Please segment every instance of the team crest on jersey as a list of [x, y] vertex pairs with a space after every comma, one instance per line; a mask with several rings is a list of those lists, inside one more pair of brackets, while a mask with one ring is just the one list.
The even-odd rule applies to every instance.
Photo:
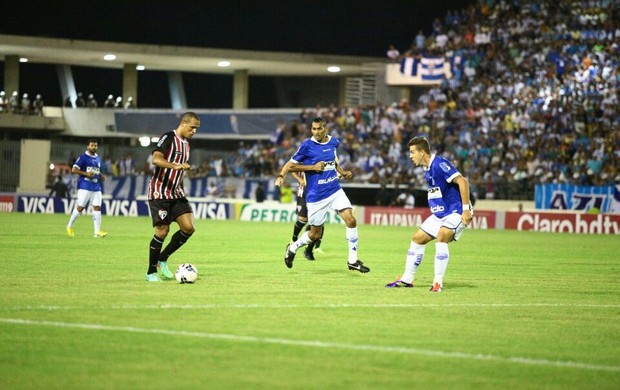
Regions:
[[451, 168], [450, 167], [447, 163], [443, 162], [440, 163], [440, 167], [445, 173], [449, 172]]
[[159, 210], [158, 213], [161, 220], [165, 219], [167, 215], [167, 211], [163, 210]]

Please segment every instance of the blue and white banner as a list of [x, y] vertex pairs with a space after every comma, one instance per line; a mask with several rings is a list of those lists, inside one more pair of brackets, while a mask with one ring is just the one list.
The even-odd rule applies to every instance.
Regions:
[[388, 64], [386, 67], [386, 85], [435, 85], [440, 83], [445, 79], [451, 79], [453, 75], [451, 68], [452, 64], [444, 57], [408, 57], [403, 59], [398, 63]]
[[586, 211], [608, 213], [620, 213], [620, 185], [596, 186], [581, 186], [566, 184], [540, 184], [535, 186], [535, 205], [537, 209], [548, 209], [563, 210]]
[[443, 80], [446, 76], [444, 69], [445, 57], [423, 57], [420, 61], [420, 68], [419, 72], [422, 80]]

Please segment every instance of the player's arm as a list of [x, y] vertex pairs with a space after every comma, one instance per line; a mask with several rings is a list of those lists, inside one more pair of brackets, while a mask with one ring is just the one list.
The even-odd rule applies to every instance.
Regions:
[[295, 163], [291, 161], [289, 161], [290, 165], [288, 167], [288, 172], [292, 172], [315, 171], [323, 171], [327, 163], [324, 161], [317, 162], [316, 164], [310, 165], [304, 165], [299, 163]]
[[467, 225], [472, 222], [473, 216], [473, 212], [471, 208], [469, 186], [468, 180], [462, 175], [458, 175], [453, 181], [454, 183], [458, 185], [461, 198], [463, 205], [463, 209], [462, 220], [465, 225]]
[[347, 179], [350, 180], [353, 178], [353, 174], [352, 171], [346, 170], [341, 167], [337, 158], [335, 161], [335, 164], [336, 170], [339, 176], [339, 180], [342, 176], [343, 177]]
[[158, 167], [163, 168], [167, 168], [177, 170], [190, 170], [191, 166], [187, 162], [180, 164], [176, 163], [172, 163], [165, 159], [164, 155], [160, 150], [155, 150], [152, 155], [153, 155], [153, 164]]
[[91, 178], [95, 176], [95, 173], [92, 171], [83, 171], [80, 166], [76, 165], [73, 165], [72, 169], [72, 173], [75, 174], [89, 178]]
[[275, 186], [280, 187], [283, 183], [284, 177], [288, 174], [289, 170], [288, 170], [291, 163], [290, 159], [281, 169], [279, 174], [276, 179], [275, 184]]

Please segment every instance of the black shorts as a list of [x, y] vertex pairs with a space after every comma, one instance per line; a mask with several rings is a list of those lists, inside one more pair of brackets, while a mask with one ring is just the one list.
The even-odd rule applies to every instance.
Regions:
[[298, 196], [297, 200], [296, 212], [300, 218], [301, 217], [307, 218], [308, 216], [308, 211], [305, 196]]
[[181, 199], [165, 200], [156, 199], [148, 201], [152, 222], [154, 227], [160, 225], [169, 225], [177, 219], [180, 215], [188, 213], [193, 213], [191, 206], [186, 198], [179, 198]]

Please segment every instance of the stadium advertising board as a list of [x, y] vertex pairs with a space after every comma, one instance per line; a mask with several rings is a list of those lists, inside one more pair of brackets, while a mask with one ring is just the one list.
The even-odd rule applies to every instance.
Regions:
[[1, 196], [0, 197], [0, 212], [12, 212], [14, 208], [14, 197], [13, 195], [7, 196], [8, 195], [3, 195]]
[[[283, 204], [272, 202], [267, 203], [256, 203], [236, 204], [236, 213], [239, 220], [243, 221], [266, 222], [295, 222], [297, 219], [295, 204]], [[330, 211], [327, 216], [327, 223], [333, 223], [340, 224], [345, 223], [335, 211]]]
[[[46, 214], [59, 213], [70, 214], [75, 207], [76, 199], [70, 199], [52, 198], [44, 196], [17, 195], [17, 211], [32, 214]], [[102, 204], [102, 211], [104, 215], [113, 216], [150, 216], [149, 211], [148, 202], [144, 200], [112, 199], [103, 199]], [[189, 201], [194, 211], [195, 218], [200, 219], [228, 219], [230, 214], [228, 205], [214, 202], [196, 201]], [[92, 214], [92, 209], [90, 206], [86, 209], [87, 214]]]
[[505, 228], [527, 231], [562, 233], [611, 234], [620, 234], [620, 215], [602, 214], [566, 213], [533, 213], [505, 212]]
[[[419, 227], [426, 218], [431, 215], [430, 210], [423, 208], [406, 209], [398, 207], [365, 207], [364, 219], [364, 223], [373, 225], [392, 226]], [[491, 229], [496, 227], [496, 211], [481, 211], [475, 210], [471, 227], [475, 229]]]
[[535, 186], [535, 203], [536, 209], [570, 210], [579, 211], [585, 211], [594, 210], [604, 213], [620, 213], [620, 185], [596, 186], [579, 186], [567, 184], [540, 184]]

